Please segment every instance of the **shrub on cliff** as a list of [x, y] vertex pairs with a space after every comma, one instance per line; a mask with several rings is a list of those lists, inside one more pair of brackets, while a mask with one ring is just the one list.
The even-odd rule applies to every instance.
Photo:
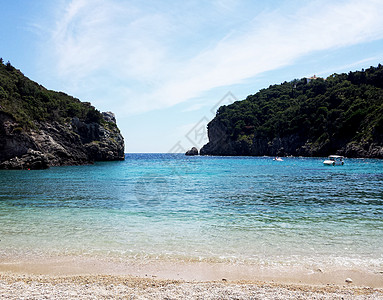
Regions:
[[13, 67], [9, 62], [5, 66], [1, 59], [0, 68], [0, 110], [13, 116], [19, 124], [25, 128], [33, 127], [33, 121], [54, 121], [63, 123], [76, 116], [82, 121], [87, 122], [95, 122], [100, 124], [102, 121], [101, 113], [88, 103], [84, 103], [79, 100], [64, 93], [51, 91], [46, 89], [42, 86], [24, 76], [23, 73]]
[[[248, 96], [245, 100], [236, 102], [228, 106], [220, 106], [214, 121], [222, 124], [231, 141], [246, 141], [251, 144], [254, 139], [270, 142], [276, 139], [295, 136], [296, 148], [309, 145], [316, 149], [318, 155], [330, 152], [334, 152], [349, 143], [367, 144], [382, 142], [383, 88], [383, 66], [379, 65], [365, 70], [340, 74], [334, 74], [325, 79], [319, 78], [309, 81], [305, 78], [270, 86], [253, 95]], [[289, 153], [294, 155], [298, 153]]]

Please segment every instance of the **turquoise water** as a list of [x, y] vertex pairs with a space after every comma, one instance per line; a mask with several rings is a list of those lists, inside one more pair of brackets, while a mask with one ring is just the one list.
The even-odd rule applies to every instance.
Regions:
[[23, 255], [27, 253], [38, 255], [58, 254], [63, 255], [105, 256], [126, 259], [149, 259], [241, 263], [266, 265], [327, 263], [345, 266], [383, 267], [383, 160], [347, 159], [345, 166], [329, 167], [322, 164], [323, 158], [287, 158], [282, 162], [275, 162], [269, 157], [186, 157], [182, 155], [160, 154], [128, 154], [124, 162], [108, 162], [87, 166], [63, 167], [40, 171], [0, 171], [0, 255]]

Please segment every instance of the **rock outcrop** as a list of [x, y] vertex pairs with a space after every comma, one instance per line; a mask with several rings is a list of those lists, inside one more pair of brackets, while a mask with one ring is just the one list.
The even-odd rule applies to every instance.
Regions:
[[346, 74], [334, 74], [325, 79], [319, 78], [309, 81], [304, 78], [294, 80], [277, 85], [272, 85], [241, 101], [237, 101], [230, 105], [220, 107], [215, 117], [208, 125], [208, 134], [209, 142], [201, 148], [200, 155], [244, 156], [261, 156], [265, 155], [274, 156], [326, 156], [330, 154], [336, 154], [350, 157], [383, 158], [383, 65], [365, 70], [353, 72]]
[[28, 149], [27, 153], [21, 156], [20, 158], [16, 156], [16, 157], [12, 158], [1, 163], [0, 164], [0, 169], [26, 169], [30, 170], [39, 169], [45, 169], [49, 168], [49, 161], [47, 155], [46, 155], [39, 151], [35, 151], [31, 149]]
[[64, 93], [52, 91], [31, 80], [9, 63], [4, 65], [0, 59], [0, 169], [42, 169], [53, 166], [90, 164], [95, 161], [124, 160], [124, 140], [117, 126], [115, 115], [111, 112], [101, 113], [88, 102], [82, 102], [78, 99]]
[[95, 122], [87, 123], [81, 121], [76, 117], [72, 118], [71, 122], [65, 124], [61, 124], [57, 122], [35, 122], [33, 128], [28, 130], [22, 129], [12, 116], [0, 111], [0, 169], [44, 169], [50, 166], [77, 165], [87, 164], [97, 161], [124, 160], [124, 140], [116, 125], [114, 114], [109, 112], [104, 114], [105, 122], [100, 124]]
[[199, 154], [199, 152], [197, 148], [195, 147], [193, 147], [185, 153], [185, 155], [190, 156], [195, 156]]
[[382, 144], [374, 143], [364, 143], [351, 142], [344, 144], [339, 143], [330, 147], [325, 141], [322, 143], [313, 143], [309, 140], [306, 140], [298, 134], [294, 134], [283, 137], [276, 137], [270, 140], [265, 138], [254, 135], [250, 138], [246, 139], [233, 139], [223, 124], [219, 120], [215, 119], [208, 124], [208, 134], [209, 142], [201, 148], [200, 155], [237, 156], [261, 156], [265, 155], [272, 156], [291, 156], [322, 157], [331, 154], [336, 154], [348, 157], [383, 158], [383, 148]]

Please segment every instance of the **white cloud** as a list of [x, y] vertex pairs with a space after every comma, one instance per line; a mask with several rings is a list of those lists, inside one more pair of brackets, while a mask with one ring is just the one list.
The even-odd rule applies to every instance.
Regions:
[[181, 112], [188, 112], [197, 111], [204, 107], [206, 107], [208, 105], [205, 101], [205, 103], [197, 102], [192, 104]]
[[[317, 75], [321, 76], [325, 76], [329, 74], [332, 74], [342, 72], [342, 70], [347, 73], [354, 70], [359, 70], [366, 67], [367, 66], [369, 66], [369, 63], [372, 63], [376, 61], [383, 61], [383, 54], [381, 55], [367, 58], [354, 62], [350, 64], [342, 65], [338, 65], [330, 69], [326, 69], [318, 72]], [[307, 77], [310, 77], [312, 75], [307, 74]]]
[[[150, 9], [151, 0], [141, 7], [128, 4], [124, 1], [84, 0], [74, 0], [69, 3], [65, 12], [54, 29], [52, 39], [54, 58], [58, 73], [71, 87], [91, 90], [101, 101], [109, 99], [122, 110], [128, 113], [142, 112], [171, 106], [201, 95], [214, 88], [240, 83], [261, 73], [288, 65], [303, 56], [313, 52], [332, 49], [383, 38], [383, 18], [379, 15], [383, 8], [383, 2], [374, 0], [366, 1], [318, 1], [301, 4], [301, 7], [278, 9], [259, 14], [236, 28], [232, 28], [226, 35], [211, 36], [211, 43], [187, 43], [189, 37], [194, 42], [196, 38], [193, 34], [193, 25], [188, 14], [188, 20], [182, 23], [182, 8], [169, 14], [166, 8], [156, 10]], [[217, 14], [224, 9], [234, 11], [238, 1], [230, 0], [217, 0], [211, 9], [217, 9]], [[196, 12], [196, 18], [200, 19], [201, 11]], [[195, 21], [195, 29], [202, 29]], [[183, 53], [198, 53], [192, 56]], [[226, 15], [220, 21], [225, 22]], [[212, 34], [207, 30], [206, 35]]]

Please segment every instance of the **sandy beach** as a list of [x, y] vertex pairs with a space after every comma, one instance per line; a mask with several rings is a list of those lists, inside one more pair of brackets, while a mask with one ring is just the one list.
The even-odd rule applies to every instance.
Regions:
[[0, 299], [128, 299], [383, 299], [383, 290], [363, 287], [329, 285], [325, 286], [317, 285], [301, 285], [258, 282], [244, 282], [210, 281], [206, 282], [196, 281], [183, 281], [152, 279], [124, 276], [90, 275], [76, 276], [18, 275], [6, 273], [0, 273]]
[[[129, 299], [383, 299], [383, 274], [379, 272], [371, 273], [365, 273], [359, 270], [317, 270], [313, 272], [307, 270], [272, 268], [264, 269], [254, 266], [202, 263], [187, 263], [159, 261], [155, 262], [142, 262], [136, 261], [120, 262], [104, 260], [99, 258], [69, 257], [47, 257], [27, 260], [17, 259], [1, 259], [0, 264], [0, 299], [7, 299]], [[352, 284], [344, 281], [349, 277], [353, 279]]]

